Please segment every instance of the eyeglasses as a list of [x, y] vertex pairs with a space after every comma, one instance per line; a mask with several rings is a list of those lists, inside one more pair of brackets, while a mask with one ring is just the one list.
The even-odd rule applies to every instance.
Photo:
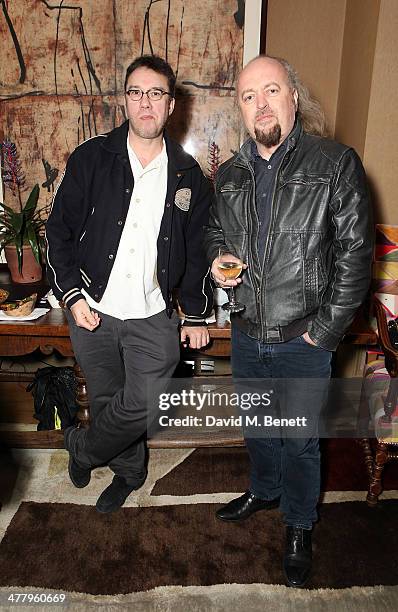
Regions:
[[173, 97], [171, 93], [163, 90], [159, 88], [152, 88], [144, 92], [139, 88], [131, 88], [126, 91], [126, 95], [133, 101], [140, 101], [145, 93], [149, 100], [153, 102], [160, 101], [164, 95], [168, 95], [171, 97]]

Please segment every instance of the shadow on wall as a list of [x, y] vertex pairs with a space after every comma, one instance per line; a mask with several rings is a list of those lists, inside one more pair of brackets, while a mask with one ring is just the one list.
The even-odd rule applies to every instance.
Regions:
[[6, 448], [5, 446], [1, 446], [0, 449], [0, 511], [4, 508], [11, 499], [16, 485], [20, 469], [21, 469], [11, 449]]
[[177, 85], [176, 90], [176, 97], [174, 113], [171, 116], [167, 126], [167, 130], [171, 137], [181, 144], [186, 140], [186, 135], [189, 133], [192, 120], [192, 112], [194, 100], [194, 96], [190, 94], [189, 89], [181, 85]]
[[369, 188], [373, 212], [373, 220], [374, 224], [387, 223], [390, 221], [386, 218], [387, 210], [385, 206], [383, 207], [380, 194], [377, 187], [377, 181], [372, 178], [367, 171], [367, 180]]

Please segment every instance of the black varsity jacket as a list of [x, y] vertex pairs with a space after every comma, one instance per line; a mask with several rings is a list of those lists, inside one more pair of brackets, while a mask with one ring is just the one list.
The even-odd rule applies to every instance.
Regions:
[[[71, 155], [67, 163], [66, 169], [56, 190], [46, 229], [47, 245], [47, 272], [49, 281], [56, 297], [64, 302], [69, 308], [78, 300], [84, 297], [81, 292], [82, 288], [96, 301], [100, 301], [105, 291], [116, 256], [134, 185], [127, 149], [128, 121], [104, 136], [99, 135], [79, 145]], [[177, 290], [178, 299], [187, 321], [202, 321], [212, 309], [212, 290], [209, 277], [209, 271], [203, 247], [203, 227], [207, 224], [211, 189], [197, 162], [165, 134], [165, 139], [168, 157], [168, 174], [167, 191], [157, 245], [157, 276], [169, 317], [173, 309], [173, 291]]]

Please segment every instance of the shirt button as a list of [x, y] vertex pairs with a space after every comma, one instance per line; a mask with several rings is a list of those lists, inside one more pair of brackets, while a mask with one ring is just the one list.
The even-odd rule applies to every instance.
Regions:
[[268, 169], [272, 169], [272, 166], [270, 165], [268, 165]]
[[103, 285], [99, 285], [98, 288], [98, 289], [102, 289]]
[[135, 251], [136, 250], [132, 248], [131, 250], [130, 248], [130, 253], [132, 253], [132, 255]]
[[122, 220], [118, 220], [117, 223], [118, 227], [119, 226], [123, 225], [123, 221]]
[[131, 278], [131, 274], [127, 274], [126, 276], [127, 278]]
[[137, 223], [133, 223], [133, 227], [136, 228], [138, 227]]
[[164, 241], [168, 241], [168, 236], [165, 236], [164, 239]]
[[111, 261], [114, 257], [114, 256], [111, 252], [111, 255], [110, 253], [108, 257]]
[[135, 199], [136, 203], [140, 203], [141, 200], [139, 199], [141, 198], [137, 198]]
[[161, 272], [162, 273], [164, 274], [166, 271], [166, 269], [162, 269]]
[[97, 294], [95, 294], [94, 297], [97, 298], [100, 296]]
[[166, 208], [167, 206], [169, 208], [171, 205], [168, 201], [166, 204]]
[[131, 190], [128, 188], [126, 188], [125, 191], [126, 194], [130, 194]]

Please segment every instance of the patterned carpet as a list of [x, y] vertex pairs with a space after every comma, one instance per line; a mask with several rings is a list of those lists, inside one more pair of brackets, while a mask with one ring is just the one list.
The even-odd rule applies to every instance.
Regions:
[[[111, 595], [142, 591], [170, 585], [192, 586], [242, 583], [285, 584], [280, 562], [283, 552], [283, 526], [278, 511], [259, 513], [243, 524], [233, 525], [221, 523], [214, 517], [214, 504], [195, 504], [142, 508], [126, 508], [113, 515], [100, 515], [93, 507], [73, 504], [39, 504], [25, 501], [16, 513], [0, 546], [0, 585], [37, 586], [64, 592], [75, 590], [96, 595]], [[396, 585], [398, 570], [396, 518], [398, 514], [398, 500], [385, 500], [377, 510], [377, 515], [362, 502], [352, 502], [325, 504], [321, 509], [321, 519], [314, 532], [314, 570], [308, 588], [344, 588], [356, 586]]]
[[[16, 609], [6, 605], [5, 596], [16, 586], [21, 591], [65, 592], [73, 610], [100, 607], [109, 610], [124, 609], [183, 612], [232, 611], [244, 608], [249, 612], [271, 608], [278, 610], [344, 611], [394, 609], [398, 607], [397, 529], [398, 497], [395, 472], [390, 471], [382, 501], [376, 511], [366, 507], [364, 490], [356, 490], [361, 483], [356, 475], [365, 468], [355, 460], [356, 446], [352, 452], [337, 446], [325, 453], [325, 465], [336, 464], [336, 453], [345, 463], [343, 489], [328, 490], [320, 507], [320, 520], [314, 531], [314, 570], [309, 589], [301, 591], [285, 587], [281, 569], [284, 531], [278, 511], [259, 513], [241, 525], [229, 525], [215, 520], [213, 510], [247, 488], [247, 463], [243, 449], [217, 449], [152, 451], [148, 480], [139, 492], [129, 498], [125, 508], [113, 515], [99, 515], [93, 507], [99, 494], [110, 481], [112, 475], [105, 467], [95, 471], [89, 487], [78, 491], [69, 482], [66, 474], [67, 454], [63, 451], [15, 451], [2, 458], [0, 478], [1, 501], [0, 528], [5, 534], [0, 544], [0, 609]], [[336, 484], [336, 469], [329, 467], [324, 474], [329, 474], [329, 485]]]
[[[249, 483], [249, 458], [245, 448], [204, 448], [196, 450], [181, 464], [158, 481], [152, 491], [152, 495], [191, 495], [201, 493], [221, 493], [225, 491], [238, 492], [247, 490]], [[320, 442], [322, 453], [321, 473], [322, 491], [362, 491], [368, 488], [368, 478], [363, 458], [363, 450], [357, 440], [349, 439], [322, 439]], [[393, 464], [389, 464], [384, 468], [383, 483], [385, 490], [398, 490], [398, 470]]]

